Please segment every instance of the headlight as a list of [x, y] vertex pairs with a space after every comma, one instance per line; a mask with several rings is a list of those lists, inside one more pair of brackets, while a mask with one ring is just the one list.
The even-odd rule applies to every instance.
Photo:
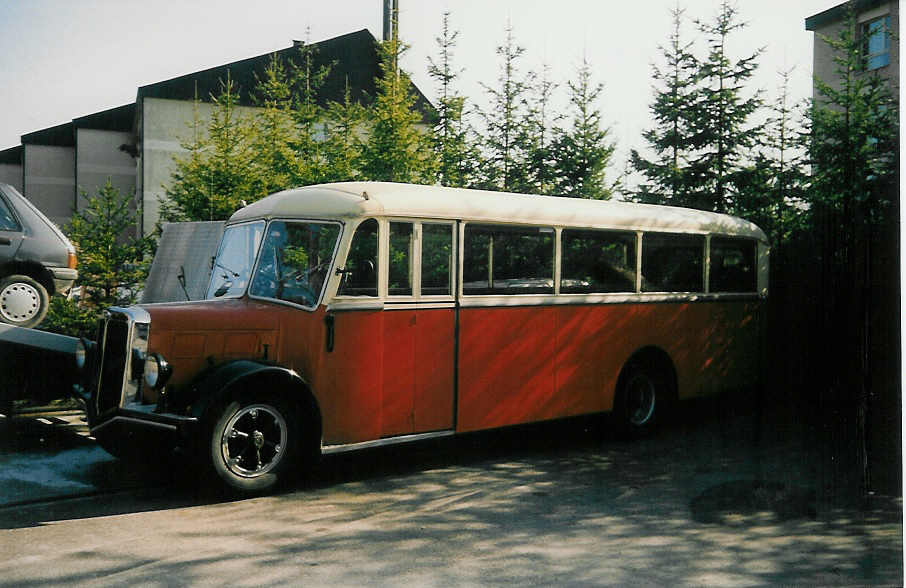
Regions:
[[171, 370], [170, 366], [160, 354], [155, 353], [146, 357], [144, 365], [144, 381], [147, 386], [154, 389], [162, 388], [165, 384], [170, 374]]
[[75, 362], [77, 370], [81, 371], [84, 367], [86, 363], [87, 359], [87, 349], [85, 344], [83, 340], [79, 339], [76, 344], [75, 357]]

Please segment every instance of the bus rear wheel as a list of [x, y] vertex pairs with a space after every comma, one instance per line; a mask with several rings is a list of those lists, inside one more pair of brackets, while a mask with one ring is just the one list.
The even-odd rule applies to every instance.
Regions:
[[668, 381], [663, 372], [655, 367], [641, 363], [632, 363], [627, 365], [620, 379], [614, 406], [614, 415], [618, 432], [624, 437], [635, 438], [647, 436], [654, 431], [670, 400]]
[[206, 446], [204, 450], [204, 457], [210, 470], [219, 486], [232, 494], [257, 494], [267, 492], [289, 481], [298, 460], [301, 446], [300, 421], [296, 407], [286, 399], [276, 395], [271, 395], [247, 399], [230, 399], [217, 405], [211, 412], [208, 421]]

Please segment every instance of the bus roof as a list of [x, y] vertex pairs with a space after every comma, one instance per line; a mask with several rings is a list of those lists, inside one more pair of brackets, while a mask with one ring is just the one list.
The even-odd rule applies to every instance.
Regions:
[[677, 207], [523, 194], [383, 182], [347, 182], [302, 187], [276, 193], [239, 210], [229, 219], [231, 223], [263, 218], [347, 219], [376, 216], [433, 219], [456, 219], [481, 222], [607, 228], [614, 229], [701, 233], [717, 233], [741, 236], [767, 241], [764, 232], [753, 223], [728, 215]]

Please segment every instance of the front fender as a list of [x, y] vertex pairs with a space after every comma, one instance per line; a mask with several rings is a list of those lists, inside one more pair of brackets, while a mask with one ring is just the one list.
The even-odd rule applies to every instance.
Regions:
[[210, 406], [231, 395], [237, 395], [247, 389], [245, 384], [254, 380], [259, 382], [259, 391], [261, 382], [266, 381], [272, 386], [306, 390], [310, 394], [308, 383], [295, 371], [285, 367], [255, 360], [244, 359], [232, 361], [216, 366], [202, 374], [191, 387], [193, 392], [188, 414], [195, 417], [202, 417]]

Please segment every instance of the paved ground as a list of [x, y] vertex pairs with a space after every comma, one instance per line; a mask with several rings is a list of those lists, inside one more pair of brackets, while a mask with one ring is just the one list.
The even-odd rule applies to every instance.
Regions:
[[[142, 585], [218, 584], [237, 585], [663, 585], [902, 585], [902, 500], [882, 496], [854, 497], [844, 484], [834, 484], [793, 423], [773, 422], [768, 427], [760, 416], [715, 410], [688, 415], [685, 424], [670, 425], [653, 438], [630, 443], [600, 437], [588, 421], [532, 427], [326, 459], [313, 480], [278, 496], [222, 502], [187, 485], [112, 460], [79, 433], [79, 424], [22, 423], [0, 456], [0, 486], [18, 485], [17, 495], [6, 494], [7, 507], [0, 508], [0, 584], [23, 586], [43, 584]], [[60, 500], [68, 492], [82, 497]]]

